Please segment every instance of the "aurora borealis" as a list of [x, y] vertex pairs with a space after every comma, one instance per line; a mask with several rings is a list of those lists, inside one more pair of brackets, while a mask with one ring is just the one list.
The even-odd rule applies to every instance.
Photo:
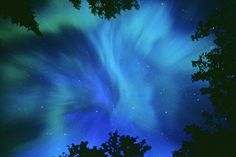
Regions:
[[178, 148], [183, 140], [187, 138], [183, 131], [184, 125], [194, 122], [201, 122], [201, 111], [209, 108], [209, 103], [206, 96], [200, 96], [199, 89], [204, 83], [192, 83], [191, 74], [195, 71], [190, 62], [197, 58], [200, 53], [215, 46], [209, 38], [199, 42], [192, 42], [190, 37], [199, 21], [207, 10], [199, 14], [199, 9], [204, 5], [203, 1], [193, 3], [188, 3], [183, 0], [178, 2], [171, 1], [155, 1], [141, 2], [141, 9], [123, 13], [115, 19], [107, 21], [91, 15], [85, 4], [80, 11], [75, 10], [68, 2], [52, 1], [48, 6], [37, 14], [44, 37], [38, 37], [31, 32], [27, 32], [22, 28], [16, 28], [5, 23], [1, 24], [0, 37], [1, 50], [0, 69], [1, 81], [0, 94], [0, 109], [1, 127], [7, 134], [1, 135], [1, 144], [11, 157], [51, 156], [56, 155], [66, 150], [66, 145], [73, 143], [78, 143], [82, 140], [88, 140], [91, 145], [97, 145], [105, 140], [109, 132], [116, 130], [122, 133], [138, 136], [145, 139], [152, 146], [152, 150], [147, 153], [147, 157], [169, 157], [174, 149]]

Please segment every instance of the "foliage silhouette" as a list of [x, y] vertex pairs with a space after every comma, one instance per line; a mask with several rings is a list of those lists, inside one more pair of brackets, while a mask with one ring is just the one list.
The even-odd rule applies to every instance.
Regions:
[[[0, 20], [3, 18], [10, 18], [13, 24], [24, 27], [31, 31], [32, 31], [38, 35], [42, 35], [42, 34], [39, 28], [39, 25], [35, 18], [35, 13], [32, 6], [38, 1], [34, 0], [0, 0]], [[139, 5], [138, 0], [87, 0], [90, 10], [91, 8], [91, 13], [105, 19], [109, 19], [114, 18], [123, 11], [128, 10], [135, 9], [139, 9]], [[81, 7], [81, 0], [69, 0], [73, 5], [73, 7], [79, 10]], [[42, 1], [46, 6], [47, 1]]]
[[137, 141], [138, 137], [133, 137], [126, 135], [119, 136], [118, 132], [113, 132], [115, 133], [110, 133], [109, 136], [110, 136], [108, 141], [102, 145], [103, 150], [109, 155], [107, 156], [116, 157], [143, 157], [146, 151], [150, 150], [151, 148], [150, 146], [146, 145], [146, 141], [145, 140], [141, 140], [143, 141], [137, 143]]
[[69, 0], [73, 5], [73, 7], [79, 10], [81, 7], [81, 0]]
[[192, 140], [190, 141], [184, 141], [180, 149], [176, 151], [174, 151], [173, 156], [176, 157], [232, 157], [236, 155], [235, 152], [235, 139], [236, 141], [235, 134], [235, 130], [227, 128], [218, 128], [218, 129], [214, 131], [210, 130], [206, 130], [201, 127], [194, 125], [190, 125], [185, 128], [186, 133], [192, 136]]
[[148, 145], [147, 145], [145, 139], [140, 142], [137, 141], [139, 137], [133, 137], [126, 135], [119, 135], [117, 131], [113, 133], [109, 133], [109, 137], [108, 141], [102, 144], [100, 148], [94, 147], [92, 149], [87, 146], [89, 142], [82, 142], [78, 145], [73, 144], [70, 146], [68, 146], [69, 155], [64, 152], [58, 157], [143, 157], [145, 153], [151, 149], [152, 148]]
[[122, 10], [131, 10], [132, 8], [139, 9], [139, 4], [137, 0], [88, 0], [89, 6], [91, 10], [91, 12], [95, 15], [97, 15], [102, 18], [108, 19], [115, 18], [118, 13], [119, 15]]
[[34, 32], [38, 35], [41, 35], [41, 33], [39, 29], [39, 25], [36, 21], [35, 18], [35, 14], [32, 8], [31, 0], [0, 0], [0, 19], [3, 18], [10, 17], [13, 24], [15, 24], [19, 26], [23, 26], [29, 30], [33, 31]]
[[235, 123], [236, 119], [234, 99], [236, 95], [236, 58], [235, 52], [236, 50], [236, 29], [236, 20], [235, 22], [236, 14], [235, 8], [236, 6], [236, 1], [231, 3], [227, 4], [224, 8], [215, 10], [209, 17], [206, 23], [201, 22], [198, 27], [196, 33], [192, 37], [193, 40], [197, 40], [206, 36], [213, 34], [215, 37], [214, 43], [218, 46], [210, 51], [202, 54], [197, 61], [193, 61], [193, 66], [198, 67], [199, 71], [193, 75], [193, 81], [203, 80], [209, 82], [209, 87], [200, 89], [203, 94], [210, 94], [210, 98], [216, 110], [216, 113], [221, 115], [224, 114], [233, 122]]
[[59, 157], [78, 157], [76, 156], [81, 157], [106, 157], [105, 153], [104, 151], [97, 148], [98, 147], [93, 147], [92, 149], [88, 148], [88, 142], [82, 142], [78, 145], [72, 144], [73, 145], [69, 146], [68, 145], [69, 155], [63, 152], [61, 156], [60, 154]]
[[192, 62], [193, 66], [198, 68], [198, 71], [192, 75], [193, 81], [207, 81], [210, 85], [200, 90], [202, 94], [208, 94], [214, 107], [214, 113], [203, 112], [203, 116], [206, 122], [203, 126], [190, 125], [185, 128], [185, 132], [192, 137], [192, 141], [184, 141], [181, 148], [178, 150], [173, 152], [173, 157], [209, 157], [236, 156], [234, 148], [236, 144], [236, 109], [235, 105], [236, 89], [236, 29], [235, 31], [236, 25], [236, 2], [232, 0], [224, 3], [221, 8], [217, 8], [208, 18], [205, 22], [200, 22], [195, 33], [192, 37], [193, 41], [209, 36], [213, 36], [215, 38], [214, 42], [216, 47], [213, 49], [200, 55], [198, 60]]

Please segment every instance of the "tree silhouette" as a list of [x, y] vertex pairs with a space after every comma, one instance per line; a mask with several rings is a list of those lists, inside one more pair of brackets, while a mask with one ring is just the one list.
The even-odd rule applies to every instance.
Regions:
[[32, 8], [31, 0], [0, 0], [0, 19], [10, 17], [13, 24], [15, 24], [19, 26], [23, 26], [29, 30], [33, 31], [34, 32], [38, 35], [40, 35], [42, 34], [39, 29], [39, 25], [36, 21], [35, 18], [35, 14]]
[[147, 145], [145, 139], [140, 142], [137, 141], [139, 137], [133, 137], [126, 135], [119, 135], [117, 131], [113, 133], [109, 133], [109, 137], [108, 141], [102, 144], [100, 148], [94, 147], [92, 149], [87, 146], [89, 142], [82, 142], [78, 145], [73, 144], [70, 146], [68, 146], [69, 155], [64, 152], [58, 157], [143, 157], [146, 152], [152, 148], [148, 145]]
[[107, 156], [116, 157], [143, 157], [146, 152], [147, 151], [151, 149], [151, 147], [147, 145], [145, 140], [140, 141], [142, 142], [137, 142], [138, 137], [133, 137], [126, 135], [119, 136], [118, 132], [113, 132], [115, 133], [110, 133], [109, 136], [110, 136], [108, 141], [102, 145], [103, 150], [109, 155]]
[[191, 141], [184, 141], [180, 149], [179, 150], [174, 152], [173, 155], [175, 157], [232, 157], [236, 155], [235, 150], [235, 139], [236, 141], [235, 134], [235, 130], [233, 131], [232, 129], [226, 128], [218, 128], [218, 129], [214, 131], [210, 130], [206, 130], [201, 127], [194, 125], [190, 125], [185, 128], [186, 133], [190, 135], [191, 135], [192, 139]]
[[81, 7], [81, 0], [69, 0], [73, 5], [73, 7], [79, 10]]
[[236, 6], [236, 2], [228, 2], [223, 8], [215, 10], [209, 17], [205, 23], [201, 22], [198, 27], [196, 33], [192, 37], [193, 40], [197, 40], [206, 36], [212, 35], [216, 36], [214, 42], [217, 47], [210, 51], [202, 54], [197, 61], [193, 61], [193, 66], [198, 68], [200, 70], [192, 76], [193, 80], [196, 81], [201, 80], [209, 82], [209, 87], [200, 89], [203, 94], [210, 94], [210, 98], [215, 108], [217, 114], [225, 114], [231, 121], [235, 123], [236, 121], [235, 106], [234, 99], [236, 95], [236, 58], [235, 52], [236, 50], [236, 29], [236, 20], [235, 22], [236, 14], [235, 8]]
[[[38, 1], [34, 0], [0, 0], [0, 20], [3, 18], [10, 18], [13, 24], [24, 27], [31, 31], [35, 32], [38, 35], [42, 35], [42, 34], [39, 28], [39, 25], [35, 18], [35, 13], [33, 7], [32, 7], [34, 3], [38, 3]], [[123, 11], [128, 10], [135, 9], [139, 9], [139, 4], [137, 0], [87, 0], [90, 10], [91, 8], [91, 13], [105, 19], [109, 19], [114, 18]], [[68, 0], [73, 4], [74, 8], [75, 8], [79, 10], [81, 7], [81, 0]], [[43, 1], [40, 3], [46, 3], [43, 5], [46, 5], [47, 1]]]
[[139, 9], [139, 4], [137, 0], [88, 0], [89, 6], [91, 10], [91, 12], [95, 15], [97, 15], [102, 18], [108, 19], [115, 18], [118, 13], [119, 15], [122, 10], [131, 10], [132, 8]]
[[213, 49], [200, 55], [198, 60], [192, 62], [194, 67], [198, 67], [198, 71], [192, 75], [193, 81], [207, 81], [210, 86], [201, 89], [201, 94], [208, 94], [215, 109], [213, 113], [203, 112], [203, 116], [206, 122], [203, 126], [190, 125], [185, 128], [185, 132], [193, 137], [191, 141], [184, 141], [181, 148], [173, 153], [173, 157], [211, 157], [236, 156], [234, 148], [236, 144], [236, 109], [235, 105], [236, 91], [236, 30], [236, 9], [235, 11], [236, 3], [234, 0], [223, 3], [222, 7], [216, 9], [208, 18], [205, 22], [200, 22], [195, 33], [192, 37], [193, 41], [209, 36], [213, 36], [215, 38], [214, 42], [216, 47]]
[[106, 157], [105, 152], [103, 150], [96, 148], [98, 147], [93, 147], [92, 149], [87, 146], [88, 144], [88, 142], [82, 142], [78, 145], [73, 144], [70, 146], [68, 146], [69, 154], [66, 154], [64, 151], [61, 156], [60, 154], [59, 157], [94, 157], [92, 156], [97, 157]]

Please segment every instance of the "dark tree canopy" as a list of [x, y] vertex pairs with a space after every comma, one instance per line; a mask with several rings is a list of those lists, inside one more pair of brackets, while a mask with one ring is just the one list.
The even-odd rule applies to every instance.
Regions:
[[[102, 18], [108, 19], [115, 18], [117, 14], [119, 14], [122, 12], [120, 11], [130, 10], [134, 8], [135, 9], [139, 9], [139, 5], [138, 0], [87, 0], [90, 9], [92, 14], [97, 15]], [[76, 9], [80, 9], [81, 5], [81, 0], [69, 0], [73, 5]]]
[[236, 32], [236, 12], [235, 8], [236, 6], [236, 2], [228, 2], [223, 8], [217, 9], [211, 14], [206, 22], [201, 22], [198, 27], [196, 33], [192, 37], [193, 40], [197, 40], [210, 35], [214, 35], [215, 39], [214, 42], [217, 47], [210, 51], [202, 54], [197, 61], [193, 61], [193, 66], [198, 68], [199, 70], [197, 73], [193, 74], [193, 81], [197, 81], [200, 80], [209, 82], [209, 87], [200, 89], [203, 94], [210, 94], [210, 98], [215, 108], [217, 114], [225, 114], [232, 122], [236, 122], [235, 106], [234, 99], [236, 95]]
[[233, 157], [236, 155], [235, 148], [235, 142], [236, 140], [235, 133], [236, 132], [231, 129], [225, 128], [218, 128], [218, 129], [214, 131], [206, 130], [201, 127], [194, 125], [190, 125], [185, 128], [185, 130], [187, 134], [191, 135], [192, 139], [191, 141], [184, 141], [182, 144], [181, 148], [173, 153], [173, 157]]
[[[13, 24], [24, 27], [31, 31], [35, 32], [38, 35], [43, 35], [40, 31], [38, 22], [36, 21], [35, 16], [36, 15], [34, 11], [33, 4], [35, 4], [39, 2], [35, 0], [0, 0], [0, 22], [2, 18], [10, 18]], [[134, 9], [138, 9], [139, 8], [139, 4], [138, 0], [87, 0], [91, 13], [105, 19], [109, 19], [114, 18], [123, 11], [128, 10]], [[69, 0], [73, 5], [75, 9], [80, 9], [82, 1], [80, 0]], [[46, 5], [47, 1], [45, 0], [40, 3], [46, 3], [43, 5]]]
[[147, 145], [145, 140], [140, 141], [142, 142], [137, 142], [138, 138], [139, 137], [133, 137], [126, 135], [119, 135], [118, 132], [114, 132], [109, 134], [109, 139], [106, 143], [102, 144], [102, 148], [106, 153], [109, 157], [143, 157], [146, 152], [147, 151], [151, 149], [151, 147]]
[[210, 86], [201, 89], [202, 94], [208, 94], [215, 109], [213, 113], [203, 112], [203, 116], [205, 120], [205, 124], [201, 126], [195, 125], [189, 125], [185, 128], [185, 132], [192, 137], [192, 141], [184, 141], [180, 149], [173, 153], [173, 157], [230, 157], [236, 156], [236, 153], [234, 149], [236, 144], [236, 108], [235, 104], [236, 92], [236, 30], [236, 1], [231, 0], [224, 3], [221, 7], [216, 9], [208, 18], [205, 22], [200, 22], [195, 33], [191, 38], [195, 41], [208, 36], [212, 36], [215, 38], [214, 42], [216, 47], [208, 52], [201, 54], [198, 60], [192, 62], [194, 67], [198, 68], [198, 71], [192, 75], [193, 81], [207, 81]]
[[139, 137], [133, 137], [126, 135], [119, 135], [117, 131], [109, 134], [109, 138], [107, 142], [103, 143], [100, 148], [95, 147], [91, 148], [88, 147], [88, 142], [82, 142], [78, 145], [73, 144], [70, 146], [68, 146], [69, 155], [63, 152], [61, 156], [60, 154], [59, 157], [144, 157], [144, 154], [152, 148], [148, 145], [147, 145], [145, 139], [140, 142], [137, 141]]
[[81, 7], [81, 0], [69, 0], [73, 5], [73, 7], [79, 10]]
[[0, 0], [0, 19], [10, 17], [13, 24], [15, 24], [19, 26], [22, 26], [34, 32], [39, 35], [41, 35], [41, 33], [39, 29], [39, 25], [35, 19], [35, 14], [32, 7], [31, 0]]
[[97, 15], [102, 18], [108, 19], [115, 18], [118, 13], [119, 15], [122, 10], [131, 10], [132, 8], [139, 9], [139, 4], [137, 0], [88, 0], [89, 6], [91, 10], [91, 12], [95, 15]]
[[68, 147], [69, 154], [67, 154], [63, 152], [61, 156], [60, 154], [59, 157], [106, 157], [105, 152], [103, 150], [99, 149], [96, 147], [90, 148], [86, 145], [88, 145], [88, 142], [82, 142], [78, 145], [72, 144], [73, 145], [69, 146]]

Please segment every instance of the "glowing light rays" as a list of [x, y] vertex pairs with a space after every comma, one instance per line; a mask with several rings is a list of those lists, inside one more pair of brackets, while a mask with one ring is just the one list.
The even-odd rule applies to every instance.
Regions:
[[[32, 113], [37, 114], [39, 110], [43, 110], [41, 117], [46, 125], [39, 138], [33, 141], [34, 145], [32, 151], [25, 149], [19, 155], [17, 151], [16, 156], [32, 156], [40, 152], [42, 156], [50, 156], [55, 155], [73, 141], [88, 140], [95, 144], [106, 138], [106, 134], [110, 131], [117, 129], [129, 134], [137, 133], [142, 137], [152, 140], [154, 154], [159, 151], [157, 141], [161, 143], [163, 151], [162, 157], [167, 156], [167, 152], [175, 146], [171, 140], [166, 140], [165, 134], [161, 137], [159, 131], [165, 130], [165, 124], [171, 124], [176, 116], [176, 111], [180, 104], [181, 92], [190, 86], [184, 87], [187, 81], [191, 82], [190, 77], [192, 72], [191, 59], [208, 46], [209, 40], [204, 41], [206, 47], [200, 47], [189, 39], [190, 32], [184, 33], [176, 31], [172, 23], [172, 17], [166, 7], [152, 3], [143, 4], [140, 10], [124, 14], [111, 22], [99, 20], [87, 16], [88, 12], [82, 9], [86, 14], [80, 19], [73, 14], [67, 20], [67, 16], [55, 15], [55, 10], [63, 6], [58, 6], [48, 15], [43, 13], [38, 19], [44, 21], [44, 16], [50, 16], [52, 21], [42, 26], [43, 31], [59, 33], [62, 20], [66, 20], [66, 25], [71, 26], [84, 33], [84, 40], [90, 43], [87, 45], [83, 45], [68, 36], [63, 45], [58, 45], [49, 49], [43, 46], [39, 49], [34, 49], [33, 43], [31, 52], [26, 52], [11, 58], [13, 63], [1, 63], [0, 68], [6, 82], [24, 83], [22, 85], [9, 87], [12, 91], [10, 95], [3, 96], [11, 105], [11, 110], [8, 118], [17, 118], [23, 116], [32, 116]], [[16, 109], [25, 105], [29, 108], [23, 112]], [[65, 5], [66, 15], [70, 15], [72, 11]], [[52, 145], [61, 149], [55, 150], [46, 150]], [[72, 36], [82, 35], [75, 31]], [[84, 21], [86, 18], [87, 24], [77, 20]], [[12, 73], [6, 75], [6, 71]], [[178, 124], [172, 124], [171, 128]], [[19, 93], [18, 89], [24, 91]]]

